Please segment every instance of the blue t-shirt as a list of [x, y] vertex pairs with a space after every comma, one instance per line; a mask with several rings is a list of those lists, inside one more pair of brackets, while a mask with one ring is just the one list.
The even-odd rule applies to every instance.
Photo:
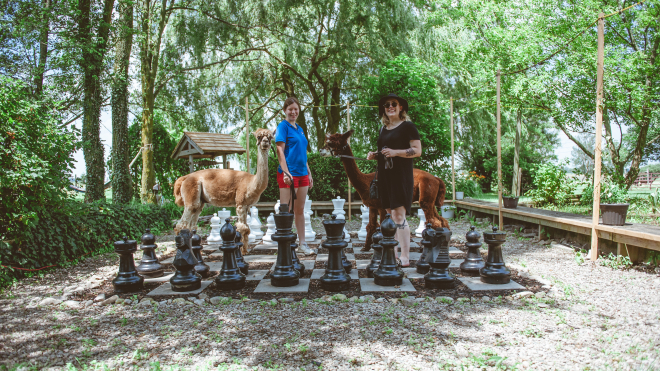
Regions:
[[[283, 142], [285, 143], [284, 155], [289, 171], [292, 176], [303, 176], [308, 175], [307, 166], [307, 157], [306, 153], [308, 142], [305, 136], [302, 128], [297, 124], [295, 129], [294, 126], [284, 119], [277, 127], [275, 138], [276, 143]], [[281, 166], [278, 166], [278, 173], [283, 173]]]

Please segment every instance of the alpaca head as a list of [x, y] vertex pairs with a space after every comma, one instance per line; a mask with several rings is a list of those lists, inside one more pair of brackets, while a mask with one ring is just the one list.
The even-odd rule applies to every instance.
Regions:
[[271, 146], [271, 142], [273, 139], [273, 135], [271, 131], [266, 129], [258, 129], [253, 133], [257, 139], [257, 147], [264, 151], [268, 151], [269, 150]]
[[326, 146], [320, 150], [321, 155], [326, 156], [339, 155], [343, 155], [347, 154], [349, 149], [348, 140], [354, 132], [352, 129], [347, 132], [342, 134], [340, 133], [332, 134], [326, 134]]

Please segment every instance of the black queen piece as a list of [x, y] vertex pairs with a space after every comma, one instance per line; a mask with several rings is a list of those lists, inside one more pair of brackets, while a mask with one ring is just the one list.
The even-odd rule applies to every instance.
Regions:
[[485, 266], [485, 264], [481, 256], [480, 249], [483, 243], [479, 242], [481, 235], [475, 230], [475, 226], [471, 226], [471, 230], [466, 235], [466, 246], [468, 249], [467, 255], [464, 261], [460, 264], [460, 268], [463, 275], [470, 276], [480, 276], [479, 270]]
[[506, 240], [506, 232], [498, 232], [498, 227], [493, 227], [492, 232], [483, 232], [484, 240], [488, 245], [488, 253], [487, 260], [484, 267], [480, 269], [481, 282], [495, 284], [506, 284], [510, 282], [511, 271], [505, 266], [502, 251], [502, 245]]
[[144, 277], [140, 276], [136, 269], [133, 254], [137, 249], [137, 242], [134, 240], [128, 240], [128, 237], [124, 236], [122, 241], [118, 241], [114, 242], [115, 251], [120, 257], [119, 271], [116, 278], [112, 282], [116, 293], [128, 293], [140, 291], [143, 287]]
[[383, 252], [379, 267], [373, 274], [375, 284], [381, 286], [402, 286], [404, 274], [399, 268], [395, 256], [395, 247], [399, 244], [394, 238], [396, 233], [397, 227], [392, 219], [390, 214], [386, 214], [385, 219], [382, 221], [380, 226], [383, 237], [381, 244]]
[[176, 292], [185, 292], [197, 290], [201, 288], [202, 277], [195, 271], [195, 267], [198, 263], [191, 249], [191, 232], [187, 229], [183, 229], [175, 239], [177, 250], [175, 257], [172, 264], [176, 268], [176, 272], [170, 279], [171, 289]]
[[330, 220], [324, 220], [323, 225], [326, 232], [327, 238], [321, 245], [328, 250], [328, 261], [326, 266], [325, 273], [320, 279], [321, 287], [323, 290], [335, 292], [349, 290], [350, 286], [350, 277], [347, 273], [342, 261], [342, 250], [347, 247], [348, 243], [343, 238], [343, 231], [345, 224], [345, 219], [336, 219], [336, 215], [333, 214]]
[[236, 254], [237, 246], [235, 242], [236, 236], [236, 229], [231, 224], [228, 217], [220, 230], [220, 234], [223, 242], [219, 249], [223, 252], [223, 259], [221, 272], [215, 279], [216, 286], [218, 289], [223, 291], [236, 290], [244, 288], [246, 284], [246, 277], [241, 271], [236, 262]]
[[141, 238], [141, 243], [140, 248], [143, 252], [140, 264], [136, 269], [139, 274], [145, 277], [154, 278], [163, 276], [164, 272], [164, 269], [156, 256], [155, 250], [158, 246], [155, 243], [155, 237], [148, 228], [147, 228]]

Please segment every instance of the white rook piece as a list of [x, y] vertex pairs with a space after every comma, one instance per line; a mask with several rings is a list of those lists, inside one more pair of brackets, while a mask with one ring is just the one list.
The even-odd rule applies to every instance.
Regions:
[[270, 213], [270, 215], [267, 219], [267, 231], [263, 238], [264, 243], [265, 242], [271, 242], [273, 241], [271, 237], [276, 231], [276, 227], [274, 217], [274, 213]]
[[369, 222], [369, 208], [364, 205], [361, 205], [360, 208], [362, 213], [361, 218], [362, 222], [361, 227], [358, 233], [358, 238], [361, 240], [366, 240], [367, 235], [367, 231], [366, 228]]
[[311, 216], [313, 213], [311, 209], [312, 202], [309, 198], [307, 195], [304, 208], [305, 224], [305, 237], [306, 241], [313, 241], [316, 237], [316, 233], [313, 229], [311, 223]]
[[422, 232], [425, 228], [426, 221], [424, 212], [422, 208], [418, 208], [418, 216], [420, 220], [418, 227], [415, 231], [415, 235], [418, 237], [422, 237]]
[[250, 236], [254, 235], [255, 240], [261, 240], [264, 234], [261, 230], [262, 223], [260, 221], [258, 215], [258, 209], [254, 206], [250, 209], [251, 213], [250, 230], [251, 231]]
[[214, 213], [213, 216], [210, 221], [211, 223], [211, 230], [210, 234], [207, 238], [207, 241], [210, 245], [210, 243], [214, 243], [221, 242], [222, 240], [220, 234], [221, 223], [221, 219], [218, 217], [217, 213]]
[[[334, 208], [332, 214], [337, 216], [337, 219], [345, 219], [345, 215], [346, 213], [343, 209], [344, 203], [345, 205], [346, 200], [341, 198], [340, 196], [337, 196], [337, 198], [332, 200], [332, 201]], [[345, 237], [348, 238], [350, 237], [348, 232], [345, 227], [344, 228], [343, 232], [345, 233]]]

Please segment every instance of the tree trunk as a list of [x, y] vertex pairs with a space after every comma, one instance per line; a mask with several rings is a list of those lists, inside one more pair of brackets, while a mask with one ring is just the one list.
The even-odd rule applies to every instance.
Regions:
[[34, 79], [35, 89], [35, 96], [40, 97], [43, 90], [43, 82], [47, 59], [48, 47], [50, 9], [51, 5], [51, 0], [43, 0], [42, 21], [43, 23], [40, 38], [40, 46], [39, 61]]
[[129, 83], [128, 72], [133, 36], [133, 4], [129, 1], [121, 0], [118, 8], [120, 23], [119, 37], [116, 47], [115, 75], [112, 88], [112, 129], [113, 133], [112, 152], [112, 178], [113, 204], [128, 204], [132, 198], [131, 176], [129, 172], [130, 152], [128, 145], [128, 87]]
[[516, 123], [516, 128], [514, 148], [513, 178], [512, 183], [512, 190], [511, 195], [518, 198], [518, 177], [519, 167], [520, 149], [520, 145], [522, 129], [522, 111], [523, 110], [519, 109], [517, 114]]

